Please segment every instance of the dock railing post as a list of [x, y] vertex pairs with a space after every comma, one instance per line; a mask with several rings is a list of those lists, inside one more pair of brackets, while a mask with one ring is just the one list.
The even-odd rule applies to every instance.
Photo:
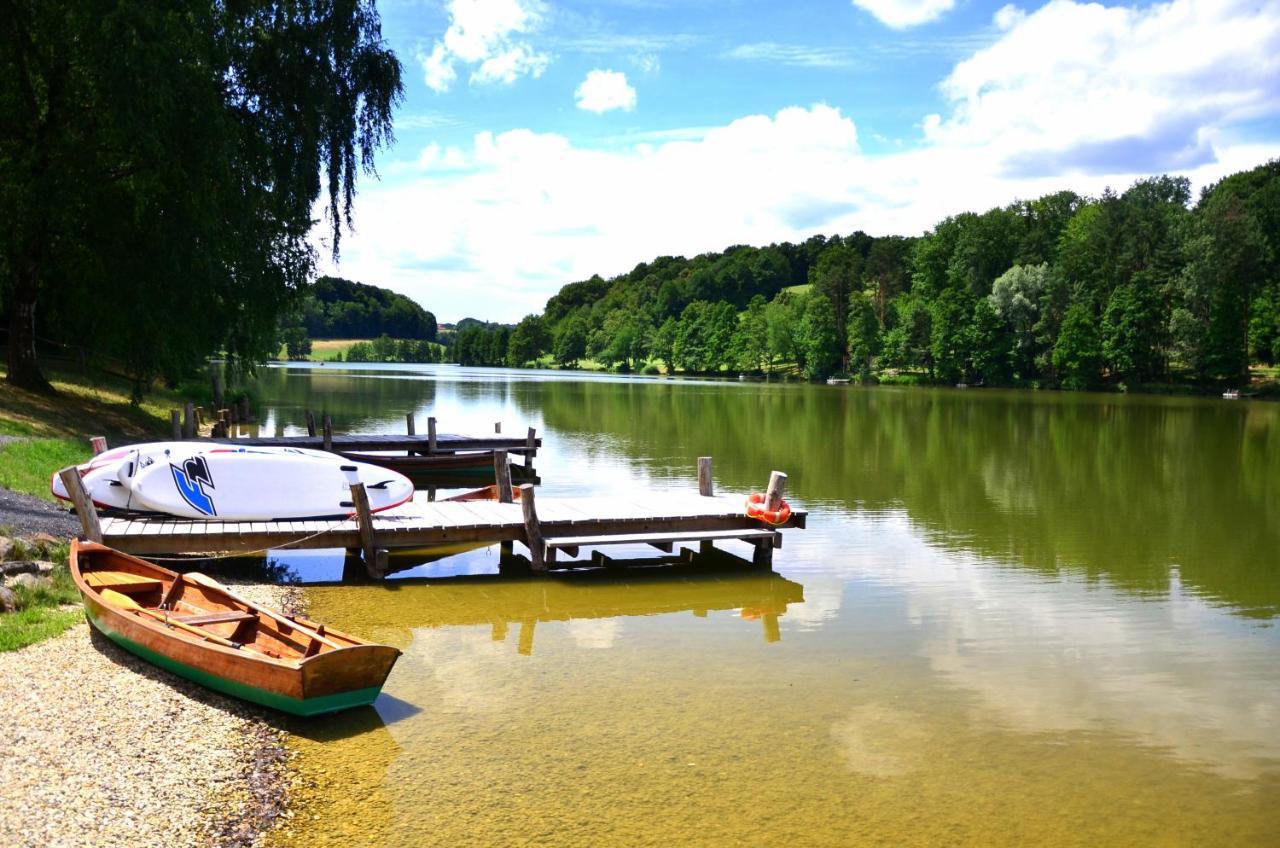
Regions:
[[412, 436], [416, 435], [416, 420], [413, 412], [406, 413], [406, 431], [407, 435]]
[[71, 498], [80, 521], [84, 537], [90, 541], [101, 543], [103, 538], [97, 513], [85, 488], [78, 469], [73, 466], [62, 469], [58, 474]]
[[536, 429], [533, 427], [528, 427], [526, 450], [524, 460], [524, 464], [526, 468], [532, 467], [533, 460], [536, 449]]
[[327, 452], [331, 452], [333, 448], [332, 440], [333, 438], [331, 416], [327, 414], [323, 416], [322, 424], [323, 432], [323, 449]]
[[385, 576], [386, 568], [385, 552], [377, 548], [368, 499], [364, 484], [357, 483], [350, 486], [361, 543], [362, 557], [369, 577], [377, 579]]
[[428, 454], [433, 456], [436, 452], [437, 444], [436, 417], [428, 417]]
[[311, 410], [307, 409], [304, 412], [308, 436], [313, 437], [317, 435], [315, 417]]
[[172, 440], [176, 441], [182, 439], [181, 414], [179, 410], [173, 409], [170, 414], [171, 434]]
[[[787, 480], [787, 474], [775, 470], [771, 474], [767, 490], [766, 489], [764, 508], [768, 510], [777, 510], [780, 506], [785, 492]], [[757, 544], [753, 559], [754, 565], [762, 567], [771, 567], [772, 563], [773, 545], [772, 541], [762, 540]]]
[[530, 556], [533, 572], [545, 572], [547, 568], [545, 558], [546, 553], [544, 541], [536, 511], [534, 486], [528, 483], [520, 485], [522, 514], [526, 533], [526, 545], [530, 552]]
[[501, 449], [493, 450], [493, 458], [498, 499], [499, 503], [513, 503], [513, 498], [511, 480], [507, 451]]
[[712, 476], [712, 457], [706, 457], [699, 457], [697, 461], [697, 470], [699, 494], [705, 497], [713, 497], [714, 491]]
[[96, 456], [106, 451], [107, 447], [106, 438], [103, 436], [91, 436], [89, 439], [92, 452]]

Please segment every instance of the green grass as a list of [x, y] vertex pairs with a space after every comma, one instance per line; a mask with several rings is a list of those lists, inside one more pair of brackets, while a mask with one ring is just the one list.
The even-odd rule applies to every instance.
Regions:
[[39, 438], [0, 444], [0, 486], [15, 491], [43, 498], [51, 501], [55, 500], [49, 490], [49, 484], [52, 474], [59, 469], [87, 461], [92, 454], [87, 441], [62, 438]]
[[67, 610], [54, 607], [35, 606], [14, 613], [6, 614], [0, 613], [0, 652], [16, 650], [58, 635], [78, 623], [84, 620], [83, 610], [79, 608]]
[[[21, 586], [13, 587], [17, 609], [14, 613], [0, 613], [0, 652], [18, 649], [59, 634], [83, 619], [79, 595], [69, 572], [67, 545], [29, 545], [16, 539], [16, 544], [10, 556], [14, 559], [39, 559], [53, 561], [55, 566], [47, 586], [31, 589]], [[75, 609], [65, 609], [69, 605], [74, 605]]]
[[789, 292], [795, 295], [800, 295], [808, 293], [812, 288], [812, 283], [806, 283], [792, 286], [784, 287], [783, 291]]

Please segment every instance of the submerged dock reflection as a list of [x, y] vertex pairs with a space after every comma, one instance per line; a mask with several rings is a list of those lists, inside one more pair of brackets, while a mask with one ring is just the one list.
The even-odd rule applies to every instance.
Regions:
[[493, 642], [506, 642], [515, 628], [517, 652], [532, 655], [537, 623], [669, 614], [687, 612], [702, 618], [710, 611], [738, 610], [745, 621], [759, 621], [766, 643], [781, 639], [779, 620], [790, 605], [804, 602], [803, 586], [773, 573], [753, 569], [747, 561], [721, 553], [705, 559], [694, 557], [692, 564], [676, 558], [642, 560], [644, 567], [627, 568], [627, 561], [616, 561], [621, 567], [610, 571], [566, 572], [536, 580], [495, 575], [476, 575], [391, 581], [384, 585], [307, 587], [312, 610], [321, 610], [337, 626], [347, 620], [369, 636], [403, 648], [411, 642], [413, 629], [488, 626]]

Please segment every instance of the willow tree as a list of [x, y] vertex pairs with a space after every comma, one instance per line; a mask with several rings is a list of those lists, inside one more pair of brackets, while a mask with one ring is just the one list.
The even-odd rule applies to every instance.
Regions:
[[383, 41], [373, 0], [175, 2], [171, 0], [0, 0], [0, 202], [7, 224], [0, 228], [0, 305], [9, 316], [8, 379], [14, 386], [49, 389], [35, 354], [38, 333], [123, 363], [140, 385], [159, 374], [175, 374], [219, 349], [234, 357], [257, 357], [273, 345], [278, 315], [313, 270], [312, 210], [323, 195], [331, 248], [336, 256], [344, 226], [349, 228], [358, 174], [373, 172], [375, 151], [391, 142], [391, 112], [402, 96], [401, 65]]

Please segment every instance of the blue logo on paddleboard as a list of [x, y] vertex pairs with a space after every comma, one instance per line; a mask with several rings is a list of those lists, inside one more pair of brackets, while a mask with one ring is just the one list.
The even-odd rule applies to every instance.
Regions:
[[182, 498], [194, 509], [206, 515], [213, 516], [216, 512], [212, 498], [205, 491], [204, 487], [215, 488], [205, 458], [198, 456], [187, 459], [181, 468], [171, 463], [170, 466], [176, 487]]

